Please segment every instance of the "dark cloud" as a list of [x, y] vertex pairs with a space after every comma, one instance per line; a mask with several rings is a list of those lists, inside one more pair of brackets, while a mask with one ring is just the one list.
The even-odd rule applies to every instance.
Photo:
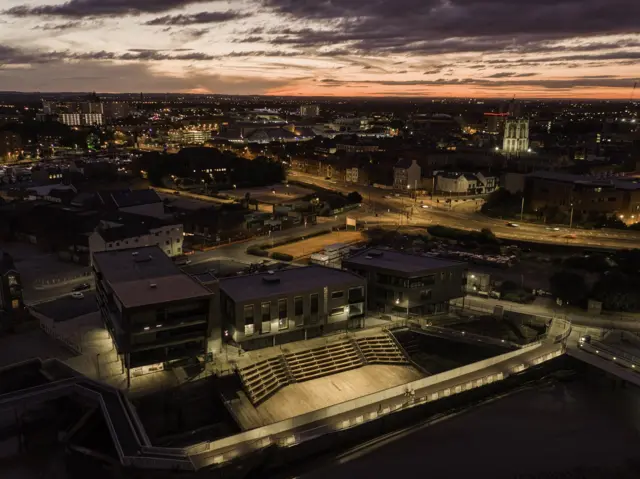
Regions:
[[333, 85], [355, 84], [366, 85], [395, 86], [449, 86], [453, 85], [476, 86], [489, 88], [506, 87], [512, 88], [525, 87], [534, 87], [546, 89], [598, 88], [612, 88], [631, 87], [637, 79], [604, 75], [602, 76], [589, 76], [577, 78], [555, 79], [509, 80], [492, 80], [479, 78], [451, 79], [442, 78], [434, 80], [410, 80], [404, 81], [382, 80], [376, 80], [356, 82], [348, 82], [332, 79], [323, 79], [322, 83]]
[[484, 78], [508, 78], [523, 77], [527, 77], [536, 76], [536, 73], [527, 73], [505, 72], [499, 72], [494, 74], [493, 74], [486, 77]]
[[69, 21], [69, 22], [54, 24], [56, 23], [44, 24], [35, 28], [46, 31], [64, 31], [78, 29], [87, 26], [86, 22], [80, 21]]
[[156, 18], [145, 22], [145, 25], [179, 26], [203, 24], [209, 24], [222, 23], [230, 21], [249, 17], [250, 15], [245, 13], [230, 10], [222, 12], [204, 12], [192, 14], [168, 15]]
[[21, 17], [30, 16], [53, 16], [69, 18], [101, 17], [112, 16], [137, 15], [148, 13], [160, 13], [194, 4], [210, 3], [217, 0], [70, 0], [64, 3], [52, 5], [33, 6], [27, 5], [16, 6], [4, 11], [5, 14]]
[[163, 92], [195, 91], [202, 90], [215, 93], [238, 94], [263, 94], [272, 89], [288, 86], [288, 82], [256, 78], [210, 75], [197, 70], [186, 70], [179, 77], [155, 72], [145, 63], [136, 63], [116, 64], [109, 62], [77, 62], [75, 63], [55, 63], [35, 65], [26, 69], [0, 69], [0, 84], [5, 90], [26, 91], [96, 91], [111, 92], [134, 91]]
[[[360, 0], [262, 0], [266, 7], [276, 12], [301, 20], [319, 21], [332, 28], [315, 29], [305, 28], [278, 31], [274, 43], [308, 47], [348, 43], [355, 53], [386, 54], [394, 53], [433, 54], [464, 52], [511, 52], [518, 53], [572, 50], [572, 47], [558, 45], [558, 40], [578, 37], [614, 34], [636, 34], [639, 28], [640, 2], [636, 0], [547, 0], [525, 1], [503, 0], [372, 0], [367, 2]], [[595, 42], [576, 46], [572, 51], [600, 51], [610, 48], [618, 49], [638, 46], [638, 42], [621, 41], [602, 44]]]
[[46, 53], [37, 51], [16, 48], [8, 46], [0, 45], [0, 65], [6, 64], [10, 65], [33, 64], [46, 63], [63, 59], [64, 55], [57, 52], [50, 52]]
[[190, 51], [178, 52], [167, 50], [139, 49], [132, 49], [125, 53], [117, 53], [105, 51], [85, 52], [80, 53], [64, 51], [56, 51], [44, 52], [40, 51], [19, 49], [0, 45], [0, 64], [42, 64], [56, 62], [64, 62], [65, 60], [78, 61], [111, 61], [115, 60], [124, 61], [135, 61], [146, 62], [170, 60], [187, 61], [207, 61], [216, 59], [217, 57], [206, 53]]

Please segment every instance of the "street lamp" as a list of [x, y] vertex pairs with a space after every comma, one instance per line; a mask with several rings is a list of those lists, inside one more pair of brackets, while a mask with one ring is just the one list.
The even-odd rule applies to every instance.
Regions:
[[570, 217], [570, 223], [569, 227], [571, 230], [573, 221], [574, 208], [574, 204], [572, 203], [569, 205], [571, 206]]

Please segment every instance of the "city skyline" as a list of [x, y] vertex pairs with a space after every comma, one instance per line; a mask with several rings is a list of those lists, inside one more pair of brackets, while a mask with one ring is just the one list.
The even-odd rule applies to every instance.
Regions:
[[637, 22], [640, 4], [632, 0], [541, 1], [524, 5], [508, 0], [345, 0], [341, 2], [302, 0], [244, 0], [232, 2], [221, 0], [84, 0], [56, 1], [0, 0], [0, 91], [40, 91], [161, 92], [306, 96], [484, 97], [630, 99], [634, 83], [640, 76], [640, 35]]

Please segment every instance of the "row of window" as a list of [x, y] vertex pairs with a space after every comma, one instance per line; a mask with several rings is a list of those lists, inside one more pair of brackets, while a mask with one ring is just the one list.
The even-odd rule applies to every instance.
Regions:
[[[133, 238], [132, 243], [136, 244], [139, 242], [139, 238]], [[182, 240], [183, 239], [179, 238], [175, 240], [176, 244], [181, 244]], [[121, 243], [122, 242], [119, 241], [115, 242], [115, 247], [120, 247]], [[108, 248], [109, 248], [113, 247], [113, 243], [111, 242], [106, 244]], [[171, 240], [166, 240], [165, 243], [167, 246], [171, 245]], [[124, 240], [124, 245], [129, 245], [129, 240]]]

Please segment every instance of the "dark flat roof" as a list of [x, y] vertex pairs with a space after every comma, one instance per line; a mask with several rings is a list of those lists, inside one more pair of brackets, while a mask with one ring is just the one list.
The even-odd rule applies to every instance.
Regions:
[[454, 261], [439, 259], [418, 255], [401, 252], [389, 249], [369, 248], [346, 259], [342, 262], [354, 265], [370, 266], [372, 267], [405, 273], [419, 273], [426, 270], [439, 269], [455, 266], [465, 265], [464, 263]]
[[75, 299], [70, 296], [66, 296], [55, 300], [41, 303], [31, 308], [37, 312], [51, 319], [55, 322], [61, 322], [65, 321], [98, 311], [98, 306], [96, 300], [95, 293], [88, 291], [83, 292], [84, 298], [80, 299]]
[[[272, 273], [259, 273], [220, 279], [220, 289], [235, 301], [240, 302], [280, 295], [287, 295], [298, 291], [302, 292], [334, 285], [337, 286], [358, 281], [364, 283], [365, 279], [348, 271], [313, 265], [312, 266], [291, 268]], [[267, 282], [271, 278], [278, 278], [279, 282]]]
[[94, 262], [114, 291], [116, 295], [125, 307], [131, 308], [151, 304], [190, 299], [204, 298], [212, 295], [211, 291], [205, 287], [198, 281], [182, 272], [166, 254], [157, 246], [145, 247], [95, 253], [93, 257]]

